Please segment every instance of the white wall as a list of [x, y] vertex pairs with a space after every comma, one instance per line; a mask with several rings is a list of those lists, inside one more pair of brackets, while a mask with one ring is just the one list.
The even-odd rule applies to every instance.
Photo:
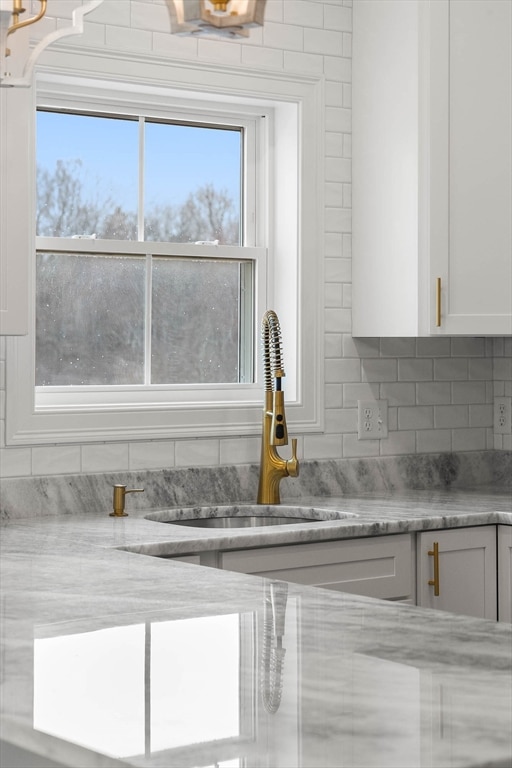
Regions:
[[[510, 338], [352, 339], [351, 333], [351, 0], [267, 0], [265, 27], [251, 31], [248, 41], [173, 37], [169, 33], [169, 19], [164, 0], [107, 0], [87, 17], [85, 34], [68, 40], [64, 45], [91, 50], [115, 49], [146, 55], [176, 59], [325, 76], [326, 215], [323, 252], [317, 257], [324, 260], [325, 434], [304, 436], [299, 442], [299, 455], [306, 459], [346, 458], [431, 452], [482, 450], [490, 447], [512, 449], [511, 437], [493, 435], [492, 395], [512, 394], [512, 347]], [[5, 448], [5, 343], [0, 344], [0, 477], [147, 469], [174, 466], [209, 465], [258, 462], [260, 437], [85, 445]], [[380, 441], [357, 441], [357, 399], [385, 398], [389, 401], [389, 439]], [[70, 15], [70, 0], [52, 0], [44, 24], [45, 33]]]

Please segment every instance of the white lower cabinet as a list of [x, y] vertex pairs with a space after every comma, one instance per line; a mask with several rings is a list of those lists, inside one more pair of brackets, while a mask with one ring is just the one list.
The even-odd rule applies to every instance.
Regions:
[[419, 606], [433, 608], [482, 618], [497, 619], [497, 580], [496, 525], [478, 527], [431, 531], [420, 533], [417, 537], [417, 602]]
[[386, 599], [414, 601], [413, 539], [409, 533], [361, 539], [343, 540], [222, 552], [222, 568], [228, 570], [340, 591]]
[[389, 600], [394, 600], [466, 615], [508, 622], [512, 622], [512, 525], [487, 525], [403, 534], [224, 551], [208, 551], [181, 555], [171, 559], [274, 579]]
[[504, 525], [498, 525], [498, 617], [500, 621], [512, 622], [512, 526]]

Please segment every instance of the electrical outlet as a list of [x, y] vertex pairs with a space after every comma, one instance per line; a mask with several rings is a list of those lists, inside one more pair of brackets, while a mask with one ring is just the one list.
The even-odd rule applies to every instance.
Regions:
[[358, 439], [379, 439], [388, 437], [388, 400], [375, 400], [373, 401], [358, 401]]
[[512, 397], [503, 396], [503, 397], [494, 397], [494, 430], [495, 434], [510, 434], [512, 431]]

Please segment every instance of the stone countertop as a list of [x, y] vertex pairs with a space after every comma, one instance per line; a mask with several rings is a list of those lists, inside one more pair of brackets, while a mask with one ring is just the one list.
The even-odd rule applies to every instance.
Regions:
[[[471, 491], [416, 491], [296, 500], [283, 511], [298, 506], [352, 514], [358, 517], [265, 529], [207, 530], [162, 524], [145, 519], [147, 511], [116, 519], [100, 514], [60, 515], [7, 522], [1, 529], [2, 739], [68, 766], [247, 766], [328, 768], [332, 766], [508, 766], [512, 759], [512, 626], [319, 589], [289, 584], [286, 595], [275, 596], [274, 609], [283, 620], [282, 646], [286, 651], [281, 675], [262, 675], [268, 668], [270, 581], [139, 554], [165, 554], [344, 538], [493, 523], [512, 524], [511, 491], [481, 490]], [[159, 511], [165, 517], [183, 514], [179, 509]]]

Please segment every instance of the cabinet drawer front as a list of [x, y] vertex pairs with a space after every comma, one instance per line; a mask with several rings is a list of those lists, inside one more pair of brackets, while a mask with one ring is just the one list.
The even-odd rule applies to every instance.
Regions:
[[405, 598], [412, 594], [412, 551], [411, 536], [404, 535], [326, 542], [237, 551], [223, 552], [221, 565], [224, 569], [292, 582], [362, 595], [383, 598]]

